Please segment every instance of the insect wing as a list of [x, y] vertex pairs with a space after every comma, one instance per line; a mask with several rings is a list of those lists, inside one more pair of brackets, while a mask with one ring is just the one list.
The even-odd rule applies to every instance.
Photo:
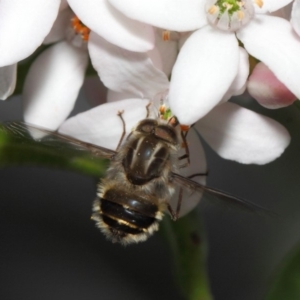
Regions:
[[17, 138], [24, 143], [28, 142], [29, 143], [33, 141], [38, 142], [48, 147], [58, 150], [73, 150], [82, 152], [86, 152], [93, 156], [102, 158], [111, 159], [116, 153], [115, 151], [99, 146], [78, 140], [72, 137], [64, 135], [42, 128], [37, 127], [26, 123], [20, 122], [7, 122], [2, 124], [0, 130], [5, 133], [9, 136], [13, 138]]
[[232, 207], [248, 212], [262, 213], [263, 214], [272, 215], [274, 214], [264, 208], [254, 204], [248, 201], [244, 200], [219, 190], [206, 186], [187, 178], [173, 172], [170, 180], [176, 185], [178, 185], [190, 191], [189, 194], [200, 193], [200, 198], [203, 192], [204, 195], [203, 198], [218, 205], [222, 205], [228, 207]]

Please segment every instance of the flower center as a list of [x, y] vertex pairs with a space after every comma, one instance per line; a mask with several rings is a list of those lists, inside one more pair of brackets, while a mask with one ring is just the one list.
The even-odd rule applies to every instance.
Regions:
[[222, 30], [229, 31], [236, 31], [247, 24], [254, 16], [255, 9], [254, 8], [254, 3], [260, 7], [263, 5], [263, 0], [208, 0], [205, 7], [207, 18], [210, 24]]
[[74, 16], [71, 20], [71, 25], [67, 32], [67, 39], [73, 46], [77, 47], [82, 48], [86, 47], [86, 42], [88, 41], [89, 37], [90, 29], [83, 24], [77, 16]]

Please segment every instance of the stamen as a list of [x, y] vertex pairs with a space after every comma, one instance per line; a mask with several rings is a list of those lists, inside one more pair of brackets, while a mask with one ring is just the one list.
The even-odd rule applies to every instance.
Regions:
[[173, 41], [178, 41], [180, 39], [181, 35], [180, 33], [179, 35], [179, 33], [175, 31], [171, 31], [166, 29], [162, 30], [163, 29], [158, 29], [158, 31], [161, 36], [162, 40], [166, 42]]
[[260, 8], [262, 8], [263, 4], [263, 1], [261, 0], [254, 0], [254, 3]]
[[162, 40], [165, 41], [169, 41], [170, 39], [170, 31], [168, 30], [163, 30], [162, 33]]
[[205, 7], [207, 14], [207, 18], [210, 24], [222, 30], [229, 31], [235, 31], [239, 29], [250, 22], [254, 15], [254, 2], [258, 5], [263, 5], [263, 0], [208, 0]]
[[83, 24], [77, 16], [74, 16], [71, 20], [71, 24], [74, 31], [77, 35], [81, 35], [82, 40], [86, 42], [87, 42], [89, 37], [90, 29]]

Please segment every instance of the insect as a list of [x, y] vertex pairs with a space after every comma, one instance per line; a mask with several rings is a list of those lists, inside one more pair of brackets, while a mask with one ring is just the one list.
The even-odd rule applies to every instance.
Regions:
[[[81, 141], [71, 137], [23, 123], [13, 122], [4, 124], [3, 130], [20, 138], [28, 137], [28, 131], [46, 135], [53, 141], [59, 141], [83, 151], [87, 151], [93, 156], [106, 158], [110, 160], [110, 164], [105, 176], [98, 185], [97, 197], [93, 204], [93, 210], [92, 219], [96, 222], [96, 226], [103, 232], [105, 236], [113, 242], [118, 242], [125, 245], [147, 240], [157, 230], [165, 212], [168, 211], [175, 221], [179, 215], [183, 192], [183, 188], [191, 192], [204, 192], [250, 211], [255, 211], [261, 208], [253, 204], [212, 188], [205, 186], [179, 174], [180, 165], [178, 161], [178, 152], [181, 147], [182, 140], [187, 136], [179, 131], [177, 126], [168, 121], [148, 118], [141, 120], [131, 132], [123, 143], [125, 135], [125, 123], [122, 117], [122, 112], [118, 112], [123, 127], [123, 132], [118, 145], [116, 151]], [[176, 210], [171, 209], [170, 201], [175, 193], [176, 188], [179, 188]], [[181, 158], [188, 158], [188, 149]]]

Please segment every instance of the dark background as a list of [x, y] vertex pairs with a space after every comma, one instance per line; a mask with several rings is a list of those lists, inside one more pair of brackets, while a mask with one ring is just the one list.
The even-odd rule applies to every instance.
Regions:
[[[93, 178], [74, 173], [51, 169], [28, 167], [11, 167], [0, 169], [0, 300], [25, 300], [54, 299], [58, 300], [101, 299], [169, 299], [176, 300], [182, 299], [173, 276], [172, 258], [161, 235], [157, 234], [145, 243], [124, 247], [107, 242], [90, 219], [92, 202], [95, 196], [96, 182]], [[254, 104], [255, 109], [271, 115], [287, 127], [292, 135], [292, 143], [280, 159], [264, 166], [249, 166], [223, 160], [206, 147], [209, 172], [208, 184], [265, 207], [279, 214], [279, 217], [264, 217], [253, 214], [244, 214], [236, 211], [200, 203], [202, 212], [209, 244], [208, 270], [213, 294], [216, 300], [262, 300], [272, 273], [280, 261], [299, 240], [300, 210], [300, 166], [299, 161], [300, 151], [300, 112], [294, 107], [273, 111], [263, 110]], [[22, 118], [20, 97], [0, 103], [0, 120], [18, 120]], [[76, 111], [89, 108], [82, 99], [76, 105]], [[252, 102], [248, 99], [246, 105]]]

